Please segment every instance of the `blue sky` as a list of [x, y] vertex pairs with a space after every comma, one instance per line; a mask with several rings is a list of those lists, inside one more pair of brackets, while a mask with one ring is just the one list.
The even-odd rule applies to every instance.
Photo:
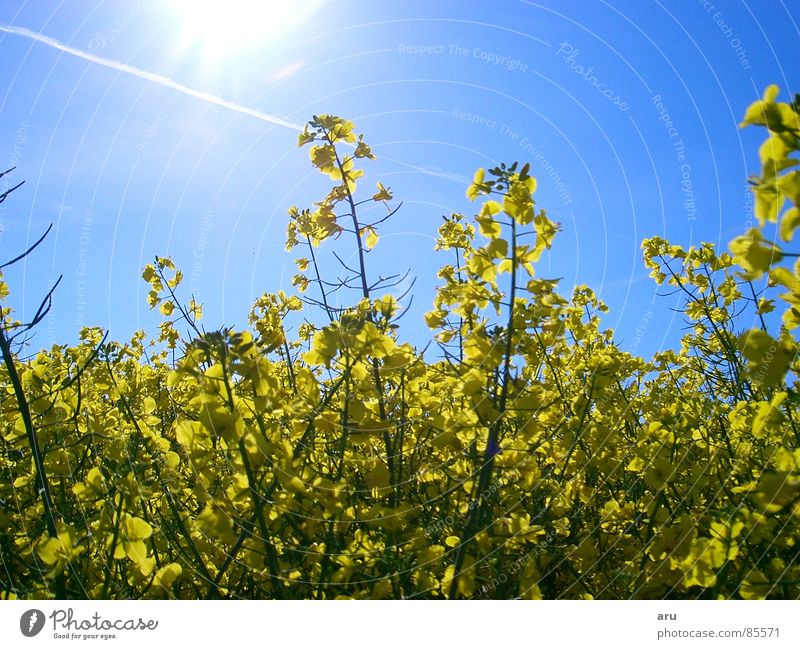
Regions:
[[[405, 206], [383, 229], [380, 244], [367, 258], [373, 276], [412, 269], [415, 300], [404, 322], [405, 337], [422, 346], [428, 337], [421, 316], [431, 307], [437, 267], [451, 259], [432, 250], [441, 214], [472, 211], [464, 192], [474, 170], [504, 161], [529, 161], [538, 180], [537, 203], [564, 226], [551, 253], [538, 266], [540, 276], [562, 277], [565, 294], [577, 283], [589, 283], [612, 308], [606, 319], [624, 348], [646, 354], [675, 344], [682, 324], [671, 311], [675, 298], [659, 297], [641, 262], [640, 240], [655, 234], [687, 246], [702, 240], [725, 244], [752, 224], [752, 200], [745, 178], [757, 170], [758, 130], [737, 128], [745, 108], [770, 82], [797, 91], [800, 9], [796, 2], [693, 1], [471, 2], [439, 1], [310, 3], [299, 21], [273, 12], [269, 18], [248, 13], [246, 0], [230, 0], [226, 16], [201, 25], [175, 0], [98, 2], [5, 0], [0, 7], [0, 24], [33, 31], [90, 54], [138, 68], [288, 122], [302, 123], [316, 113], [334, 113], [353, 119], [379, 158], [366, 169], [365, 195], [381, 180]], [[54, 231], [36, 255], [8, 273], [14, 308], [30, 318], [49, 283], [63, 273], [51, 316], [37, 334], [37, 345], [74, 341], [81, 325], [100, 325], [122, 340], [141, 327], [153, 330], [160, 316], [148, 310], [139, 270], [156, 255], [171, 255], [188, 276], [186, 285], [205, 306], [205, 326], [244, 325], [251, 302], [265, 291], [290, 290], [294, 256], [283, 251], [287, 207], [308, 205], [325, 193], [326, 181], [313, 171], [292, 130], [179, 92], [158, 83], [66, 53], [23, 35], [0, 32], [0, 164], [18, 166], [13, 179], [28, 182], [0, 208], [2, 256], [12, 258], [53, 222]]]

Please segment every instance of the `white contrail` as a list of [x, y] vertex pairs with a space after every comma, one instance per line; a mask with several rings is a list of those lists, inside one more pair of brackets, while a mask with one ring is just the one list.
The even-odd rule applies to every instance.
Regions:
[[138, 77], [212, 104], [276, 125], [302, 132], [302, 126], [275, 116], [258, 111], [227, 100], [220, 97], [185, 86], [162, 75], [146, 71], [124, 63], [90, 53], [64, 44], [57, 40], [22, 27], [17, 27], [0, 24], [0, 31], [28, 38], [52, 48], [99, 65]]

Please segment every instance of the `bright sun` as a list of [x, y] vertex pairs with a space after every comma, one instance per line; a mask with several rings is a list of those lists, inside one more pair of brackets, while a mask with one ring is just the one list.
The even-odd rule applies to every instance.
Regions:
[[171, 0], [179, 13], [180, 39], [187, 45], [201, 45], [204, 57], [219, 58], [245, 48], [279, 42], [288, 36], [318, 9], [324, 0]]

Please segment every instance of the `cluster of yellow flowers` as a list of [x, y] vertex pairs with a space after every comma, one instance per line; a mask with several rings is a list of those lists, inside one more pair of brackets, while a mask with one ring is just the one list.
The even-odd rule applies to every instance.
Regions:
[[[380, 183], [373, 196], [357, 201], [357, 161], [375, 157], [348, 120], [317, 115], [300, 136], [315, 166], [335, 183], [327, 196], [308, 209], [290, 208], [287, 247], [307, 250], [297, 261], [300, 295], [268, 294], [256, 301], [247, 330], [203, 331], [200, 305], [178, 300], [182, 276], [169, 259], [158, 258], [144, 269], [151, 304], [166, 318], [155, 340], [138, 333], [127, 343], [105, 342], [99, 329], [84, 328], [79, 346], [56, 346], [15, 362], [41, 456], [37, 463], [7, 365], [0, 372], [3, 388], [0, 466], [0, 597], [177, 598], [751, 598], [800, 596], [800, 419], [795, 336], [800, 320], [800, 267], [784, 265], [790, 255], [764, 235], [771, 222], [789, 243], [799, 223], [800, 178], [790, 155], [799, 149], [798, 106], [776, 102], [777, 88], [747, 110], [745, 122], [767, 126], [770, 137], [761, 149], [764, 174], [753, 182], [761, 227], [732, 242], [730, 255], [707, 244], [685, 249], [655, 237], [644, 242], [645, 261], [655, 279], [683, 292], [688, 329], [679, 350], [659, 352], [649, 361], [621, 350], [599, 319], [606, 308], [587, 286], [560, 296], [557, 281], [535, 276], [535, 265], [559, 229], [533, 201], [536, 185], [527, 165], [478, 170], [466, 196], [483, 201], [472, 222], [460, 213], [445, 218], [435, 247], [452, 260], [442, 267], [435, 302], [426, 319], [441, 353], [421, 352], [398, 338], [398, 302], [369, 281], [365, 256], [377, 244], [379, 222], [364, 223], [357, 210], [366, 202], [392, 213], [392, 193]], [[338, 285], [320, 274], [319, 248], [329, 239], [352, 240], [358, 263]], [[304, 302], [318, 305], [325, 323], [297, 322]], [[355, 306], [343, 308], [331, 293], [361, 292]], [[780, 323], [772, 319], [777, 300], [787, 305]], [[3, 308], [3, 327], [14, 329], [11, 311]], [[740, 333], [748, 316], [755, 328]]]

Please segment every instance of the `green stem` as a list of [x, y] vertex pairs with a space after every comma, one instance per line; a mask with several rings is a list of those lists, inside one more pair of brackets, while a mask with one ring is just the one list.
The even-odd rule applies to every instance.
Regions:
[[510, 368], [513, 345], [514, 326], [513, 322], [516, 293], [516, 221], [511, 218], [511, 275], [509, 301], [509, 313], [506, 331], [507, 335], [504, 357], [501, 392], [499, 400], [499, 414], [490, 428], [489, 435], [483, 456], [484, 463], [479, 474], [477, 497], [481, 499], [480, 506], [473, 506], [468, 516], [464, 531], [464, 536], [457, 550], [453, 575], [448, 596], [453, 600], [457, 594], [458, 579], [466, 554], [466, 550], [476, 534], [476, 528], [488, 505], [489, 496], [484, 497], [488, 490], [496, 454], [499, 450], [499, 435], [504, 416], [510, 381]]
[[[34, 483], [42, 500], [45, 517], [45, 522], [49, 535], [54, 538], [58, 537], [57, 527], [50, 489], [43, 461], [43, 456], [38, 443], [28, 402], [23, 389], [16, 367], [4, 324], [0, 328], [0, 349], [12, 384], [19, 409], [25, 428], [28, 441], [33, 457], [36, 474]], [[62, 572], [55, 578], [56, 599], [66, 599], [66, 589], [65, 578]]]

